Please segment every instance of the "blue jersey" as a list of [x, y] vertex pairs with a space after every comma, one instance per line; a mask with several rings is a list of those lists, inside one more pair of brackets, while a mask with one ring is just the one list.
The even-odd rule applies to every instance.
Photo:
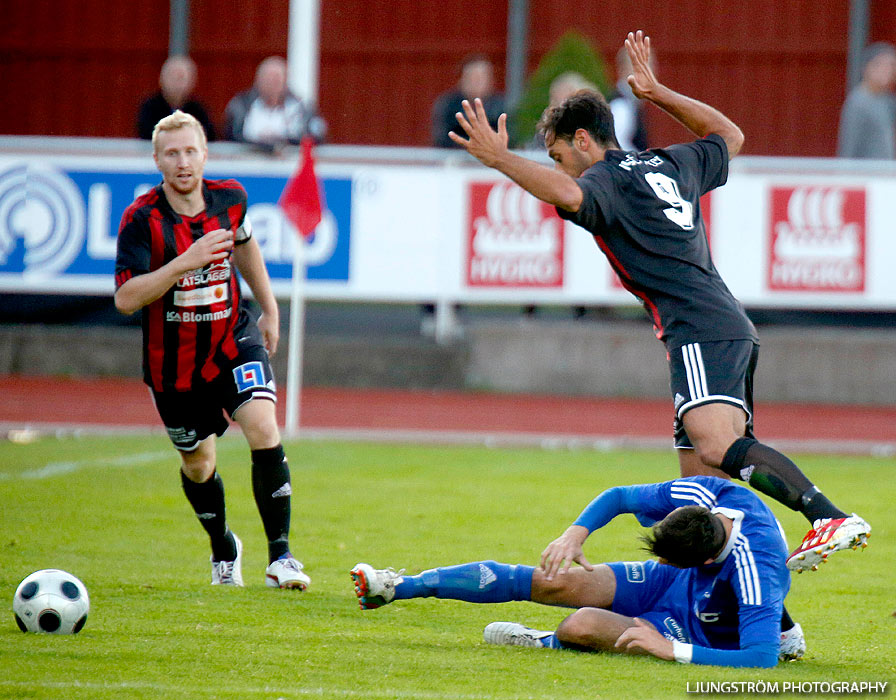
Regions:
[[723, 551], [711, 564], [679, 570], [677, 589], [686, 592], [688, 620], [684, 621], [691, 632], [693, 644], [676, 650], [676, 658], [681, 651], [693, 663], [732, 666], [773, 666], [777, 661], [783, 601], [790, 587], [790, 574], [786, 567], [787, 548], [780, 526], [769, 508], [751, 491], [730, 481], [700, 475], [656, 484], [615, 487], [598, 496], [582, 513], [574, 524], [586, 527], [591, 533], [622, 513], [633, 513], [642, 525], [651, 526], [682, 505], [700, 505], [733, 520], [732, 530]]

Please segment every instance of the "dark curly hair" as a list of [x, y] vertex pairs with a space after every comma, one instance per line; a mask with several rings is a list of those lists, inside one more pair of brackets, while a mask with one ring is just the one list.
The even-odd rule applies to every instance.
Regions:
[[717, 555], [724, 546], [725, 538], [724, 528], [720, 520], [705, 507], [695, 505], [678, 508], [654, 526], [651, 531], [642, 538], [646, 550], [676, 566], [683, 567], [700, 566]]
[[619, 148], [611, 109], [602, 95], [594, 90], [583, 89], [576, 92], [559, 105], [547, 108], [537, 126], [538, 132], [543, 135], [545, 142], [549, 144], [560, 138], [570, 143], [576, 131], [581, 128], [586, 130], [603, 148]]

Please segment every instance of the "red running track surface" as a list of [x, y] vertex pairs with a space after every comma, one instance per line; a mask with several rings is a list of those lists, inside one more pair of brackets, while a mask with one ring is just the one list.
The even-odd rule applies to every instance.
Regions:
[[[303, 430], [361, 431], [369, 434], [403, 431], [425, 431], [429, 433], [465, 433], [477, 435], [534, 435], [564, 437], [643, 439], [671, 443], [672, 408], [669, 400], [618, 399], [452, 392], [306, 387], [302, 396], [300, 413]], [[0, 376], [0, 423], [7, 427], [73, 426], [162, 428], [145, 384], [135, 379], [81, 379], [50, 377]], [[755, 430], [762, 440], [835, 446], [839, 444], [844, 451], [869, 451], [892, 455], [896, 440], [896, 407], [758, 403]], [[282, 386], [278, 411], [282, 425], [286, 406]]]

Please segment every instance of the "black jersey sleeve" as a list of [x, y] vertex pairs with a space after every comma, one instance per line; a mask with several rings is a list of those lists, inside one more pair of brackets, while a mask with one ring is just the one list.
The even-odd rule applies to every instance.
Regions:
[[125, 214], [122, 220], [117, 240], [117, 248], [115, 274], [116, 290], [125, 282], [132, 277], [149, 272], [151, 262], [150, 233], [146, 222], [140, 212], [133, 212], [129, 210]]
[[562, 218], [573, 222], [593, 233], [602, 230], [615, 219], [615, 198], [613, 194], [616, 187], [611, 170], [606, 163], [600, 162], [588, 169], [576, 181], [582, 191], [583, 197], [579, 208], [576, 212], [572, 212], [557, 208], [558, 215]]
[[663, 150], [678, 163], [680, 172], [694, 178], [694, 183], [701, 196], [711, 190], [725, 184], [728, 176], [728, 164], [729, 160], [727, 146], [723, 138], [717, 134], [710, 134], [705, 138], [689, 143], [670, 146]]

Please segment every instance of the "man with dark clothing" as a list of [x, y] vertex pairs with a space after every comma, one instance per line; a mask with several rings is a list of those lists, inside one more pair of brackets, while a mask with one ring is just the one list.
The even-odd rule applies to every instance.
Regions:
[[[253, 492], [268, 541], [269, 564], [264, 575], [268, 587], [306, 589], [311, 581], [289, 549], [291, 489], [290, 473], [275, 420], [276, 389], [268, 355], [275, 352], [279, 336], [278, 310], [261, 253], [247, 217], [247, 193], [236, 180], [203, 180], [208, 151], [203, 130], [197, 119], [178, 110], [158, 123], [153, 134], [154, 159], [163, 177], [163, 183], [137, 198], [123, 215], [118, 237], [115, 304], [122, 313], [130, 314], [142, 309], [144, 377], [172, 443], [181, 455], [181, 480], [184, 492], [211, 543], [212, 584], [242, 586], [242, 542], [227, 526], [223, 483], [216, 467], [216, 439], [229, 427], [224, 412], [239, 424], [251, 450]], [[244, 276], [263, 312], [256, 323], [242, 303], [236, 268]]]
[[495, 127], [499, 116], [504, 110], [504, 96], [494, 91], [494, 67], [487, 57], [478, 54], [467, 57], [462, 64], [460, 77], [456, 88], [440, 95], [434, 103], [432, 111], [432, 145], [442, 148], [456, 148], [457, 146], [447, 135], [452, 126], [456, 127], [456, 120], [454, 116], [460, 108], [463, 100], [481, 99], [491, 124]]
[[753, 438], [752, 385], [758, 353], [756, 330], [713, 266], [700, 209], [700, 196], [726, 182], [728, 160], [738, 154], [744, 140], [740, 128], [718, 110], [675, 92], [658, 81], [649, 65], [650, 41], [640, 31], [625, 40], [634, 71], [627, 79], [635, 95], [659, 106], [700, 138], [695, 142], [635, 153], [619, 150], [609, 106], [597, 92], [579, 92], [545, 113], [540, 126], [554, 170], [513, 153], [507, 149], [506, 115], [501, 115], [496, 132], [489, 124], [481, 102], [465, 103], [457, 118], [468, 139], [452, 132], [450, 137], [486, 165], [500, 171], [536, 197], [556, 206], [559, 215], [589, 230], [626, 288], [641, 300], [668, 354], [675, 409], [675, 439], [682, 476], [703, 474], [739, 478], [792, 509], [803, 513], [814, 526], [786, 562], [791, 570], [815, 569], [833, 552], [864, 544], [871, 527], [860, 517], [843, 512], [827, 499], [786, 456]]
[[137, 133], [139, 138], [150, 141], [156, 124], [163, 118], [171, 114], [178, 109], [195, 117], [201, 124], [209, 141], [215, 140], [215, 130], [204, 104], [192, 97], [192, 92], [195, 87], [196, 77], [196, 67], [193, 60], [185, 56], [173, 56], [166, 60], [161, 70], [159, 81], [160, 91], [145, 100], [139, 108], [137, 119]]

